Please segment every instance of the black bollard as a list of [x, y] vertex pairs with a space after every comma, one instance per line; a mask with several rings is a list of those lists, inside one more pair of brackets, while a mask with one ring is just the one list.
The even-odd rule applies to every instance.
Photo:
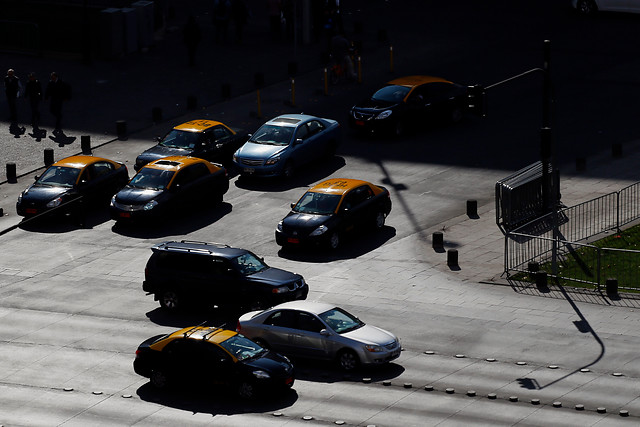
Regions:
[[531, 273], [535, 273], [539, 271], [539, 263], [535, 261], [532, 261], [528, 262], [528, 271]]
[[223, 99], [225, 100], [229, 100], [231, 97], [231, 91], [230, 84], [226, 83], [221, 85], [221, 94]]
[[449, 249], [447, 252], [447, 265], [451, 267], [455, 267], [458, 266], [458, 253], [457, 249]]
[[539, 290], [543, 290], [547, 288], [548, 284], [547, 276], [547, 272], [545, 271], [537, 271], [535, 274], [536, 281], [536, 285]]
[[90, 135], [82, 135], [81, 138], [81, 148], [82, 154], [89, 155], [91, 154]]
[[467, 200], [466, 205], [467, 212], [467, 216], [471, 218], [475, 218], [478, 217], [477, 210], [477, 201], [475, 200]]
[[122, 140], [126, 138], [127, 132], [127, 125], [125, 120], [120, 120], [116, 121], [116, 131], [118, 138], [118, 139]]
[[7, 182], [10, 183], [17, 183], [16, 164], [14, 163], [7, 163], [6, 166], [6, 170]]
[[46, 167], [47, 167], [51, 166], [54, 162], [54, 152], [52, 148], [47, 148], [45, 149], [44, 150], [44, 163]]
[[154, 123], [158, 123], [162, 121], [162, 108], [160, 107], [156, 107], [152, 108], [152, 120]]
[[618, 295], [618, 280], [615, 278], [608, 278], [606, 281], [606, 291], [608, 296], [611, 297], [617, 297]]
[[432, 247], [437, 249], [438, 248], [442, 248], [443, 246], [443, 233], [439, 231], [437, 231], [432, 234]]
[[194, 95], [189, 95], [187, 98], [187, 109], [191, 110], [195, 110], [197, 107], [197, 97]]

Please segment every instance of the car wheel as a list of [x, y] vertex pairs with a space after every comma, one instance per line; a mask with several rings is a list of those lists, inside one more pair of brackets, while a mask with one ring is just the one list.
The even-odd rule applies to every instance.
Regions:
[[338, 363], [341, 369], [345, 371], [353, 371], [358, 367], [360, 362], [357, 355], [351, 350], [342, 350], [338, 355]]
[[385, 224], [386, 216], [384, 212], [381, 211], [377, 213], [375, 219], [375, 226], [378, 230], [379, 229], [383, 228]]
[[395, 122], [394, 129], [394, 133], [396, 137], [402, 136], [405, 132], [405, 125], [403, 121], [401, 120], [399, 120]]
[[248, 381], [242, 381], [238, 386], [238, 387], [237, 391], [239, 396], [244, 399], [250, 399], [254, 398], [256, 393], [255, 386], [252, 382]]
[[283, 170], [283, 176], [288, 179], [293, 177], [295, 172], [295, 170], [293, 162], [289, 160], [285, 164]]
[[262, 339], [258, 338], [253, 340], [255, 343], [266, 349], [270, 349], [270, 347], [268, 343]]
[[577, 3], [576, 8], [578, 12], [584, 15], [589, 15], [594, 14], [597, 10], [597, 6], [593, 0], [579, 0]]
[[173, 311], [177, 310], [179, 306], [179, 299], [178, 295], [175, 291], [171, 290], [165, 290], [161, 295], [160, 300], [160, 304], [162, 308]]
[[335, 233], [332, 233], [329, 239], [329, 245], [330, 249], [335, 250], [340, 246], [340, 236], [337, 232], [333, 232]]
[[151, 383], [155, 388], [160, 389], [166, 388], [168, 384], [168, 378], [164, 371], [160, 369], [156, 369], [151, 371], [150, 380]]

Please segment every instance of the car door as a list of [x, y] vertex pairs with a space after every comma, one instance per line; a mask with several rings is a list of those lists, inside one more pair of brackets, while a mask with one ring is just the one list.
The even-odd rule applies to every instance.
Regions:
[[110, 180], [113, 170], [113, 166], [106, 162], [97, 162], [85, 167], [79, 179], [78, 190], [87, 200], [98, 200], [107, 196], [112, 196], [115, 192], [111, 194], [112, 184]]
[[227, 259], [220, 257], [211, 257], [210, 274], [208, 277], [208, 285], [212, 294], [212, 298], [216, 303], [225, 304], [235, 303], [236, 304], [244, 302], [248, 296], [247, 282], [244, 277], [237, 271]]
[[349, 193], [344, 196], [344, 200], [340, 206], [340, 210], [339, 215], [341, 216], [342, 228], [344, 232], [349, 232], [369, 222], [372, 215], [370, 205], [366, 202], [373, 197], [373, 193], [368, 185], [362, 185], [349, 191]]
[[313, 119], [307, 123], [308, 133], [306, 143], [310, 145], [310, 161], [322, 157], [324, 153], [326, 153], [328, 149], [328, 141], [326, 133], [325, 135], [326, 127], [318, 120]]
[[292, 310], [278, 310], [271, 314], [267, 318], [263, 323], [260, 336], [255, 335], [255, 338], [261, 338], [265, 340], [274, 351], [292, 355], [300, 355], [296, 346], [295, 347], [296, 326], [297, 319], [296, 312]]
[[302, 165], [311, 161], [315, 158], [314, 151], [314, 146], [313, 142], [314, 138], [310, 135], [308, 126], [305, 122], [297, 127], [292, 143], [289, 149], [291, 150], [290, 159], [297, 165]]
[[293, 337], [293, 344], [300, 355], [304, 357], [320, 359], [325, 359], [329, 357], [327, 350], [327, 338], [320, 333], [325, 327], [321, 320], [314, 315], [310, 313], [302, 311], [296, 311], [296, 328], [291, 334]]
[[198, 350], [196, 358], [193, 361], [193, 365], [196, 369], [200, 369], [203, 378], [207, 383], [228, 384], [232, 382], [236, 374], [236, 367], [231, 356], [217, 345], [211, 342], [202, 340], [204, 341], [198, 342]]
[[172, 186], [173, 202], [183, 204], [191, 204], [204, 199], [202, 192], [206, 190], [205, 186], [206, 182], [205, 181], [210, 172], [203, 163], [196, 163], [179, 170]]

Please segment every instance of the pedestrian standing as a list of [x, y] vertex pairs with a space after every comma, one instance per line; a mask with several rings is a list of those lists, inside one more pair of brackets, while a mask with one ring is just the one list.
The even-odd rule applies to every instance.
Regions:
[[62, 120], [62, 109], [64, 100], [69, 98], [70, 88], [58, 75], [56, 72], [52, 72], [50, 80], [47, 85], [45, 93], [45, 100], [50, 100], [50, 111], [56, 119], [54, 133], [57, 134], [62, 132], [61, 126]]
[[39, 106], [41, 100], [43, 96], [42, 91], [42, 87], [40, 81], [36, 77], [35, 73], [31, 72], [28, 76], [28, 81], [25, 86], [25, 90], [24, 97], [28, 100], [31, 110], [31, 124], [34, 129], [38, 129], [40, 119]]
[[19, 97], [20, 87], [20, 82], [13, 69], [8, 69], [7, 74], [4, 79], [5, 91], [8, 103], [10, 115], [9, 119], [12, 125], [17, 123], [17, 98]]
[[200, 28], [194, 16], [190, 15], [183, 29], [183, 40], [187, 48], [188, 58], [190, 68], [191, 67], [195, 66], [195, 62], [196, 52], [198, 46], [201, 41], [202, 37]]

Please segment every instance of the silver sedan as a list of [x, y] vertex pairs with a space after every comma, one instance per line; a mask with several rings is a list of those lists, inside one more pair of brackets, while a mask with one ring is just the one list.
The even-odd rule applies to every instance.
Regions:
[[307, 301], [293, 301], [278, 305], [263, 311], [255, 311], [244, 314], [239, 318], [237, 331], [265, 347], [284, 354], [306, 358], [332, 360], [336, 361], [343, 370], [352, 370], [361, 365], [379, 365], [398, 358], [401, 351], [400, 342], [394, 334], [377, 327], [366, 324], [356, 317], [344, 310], [331, 304]]

